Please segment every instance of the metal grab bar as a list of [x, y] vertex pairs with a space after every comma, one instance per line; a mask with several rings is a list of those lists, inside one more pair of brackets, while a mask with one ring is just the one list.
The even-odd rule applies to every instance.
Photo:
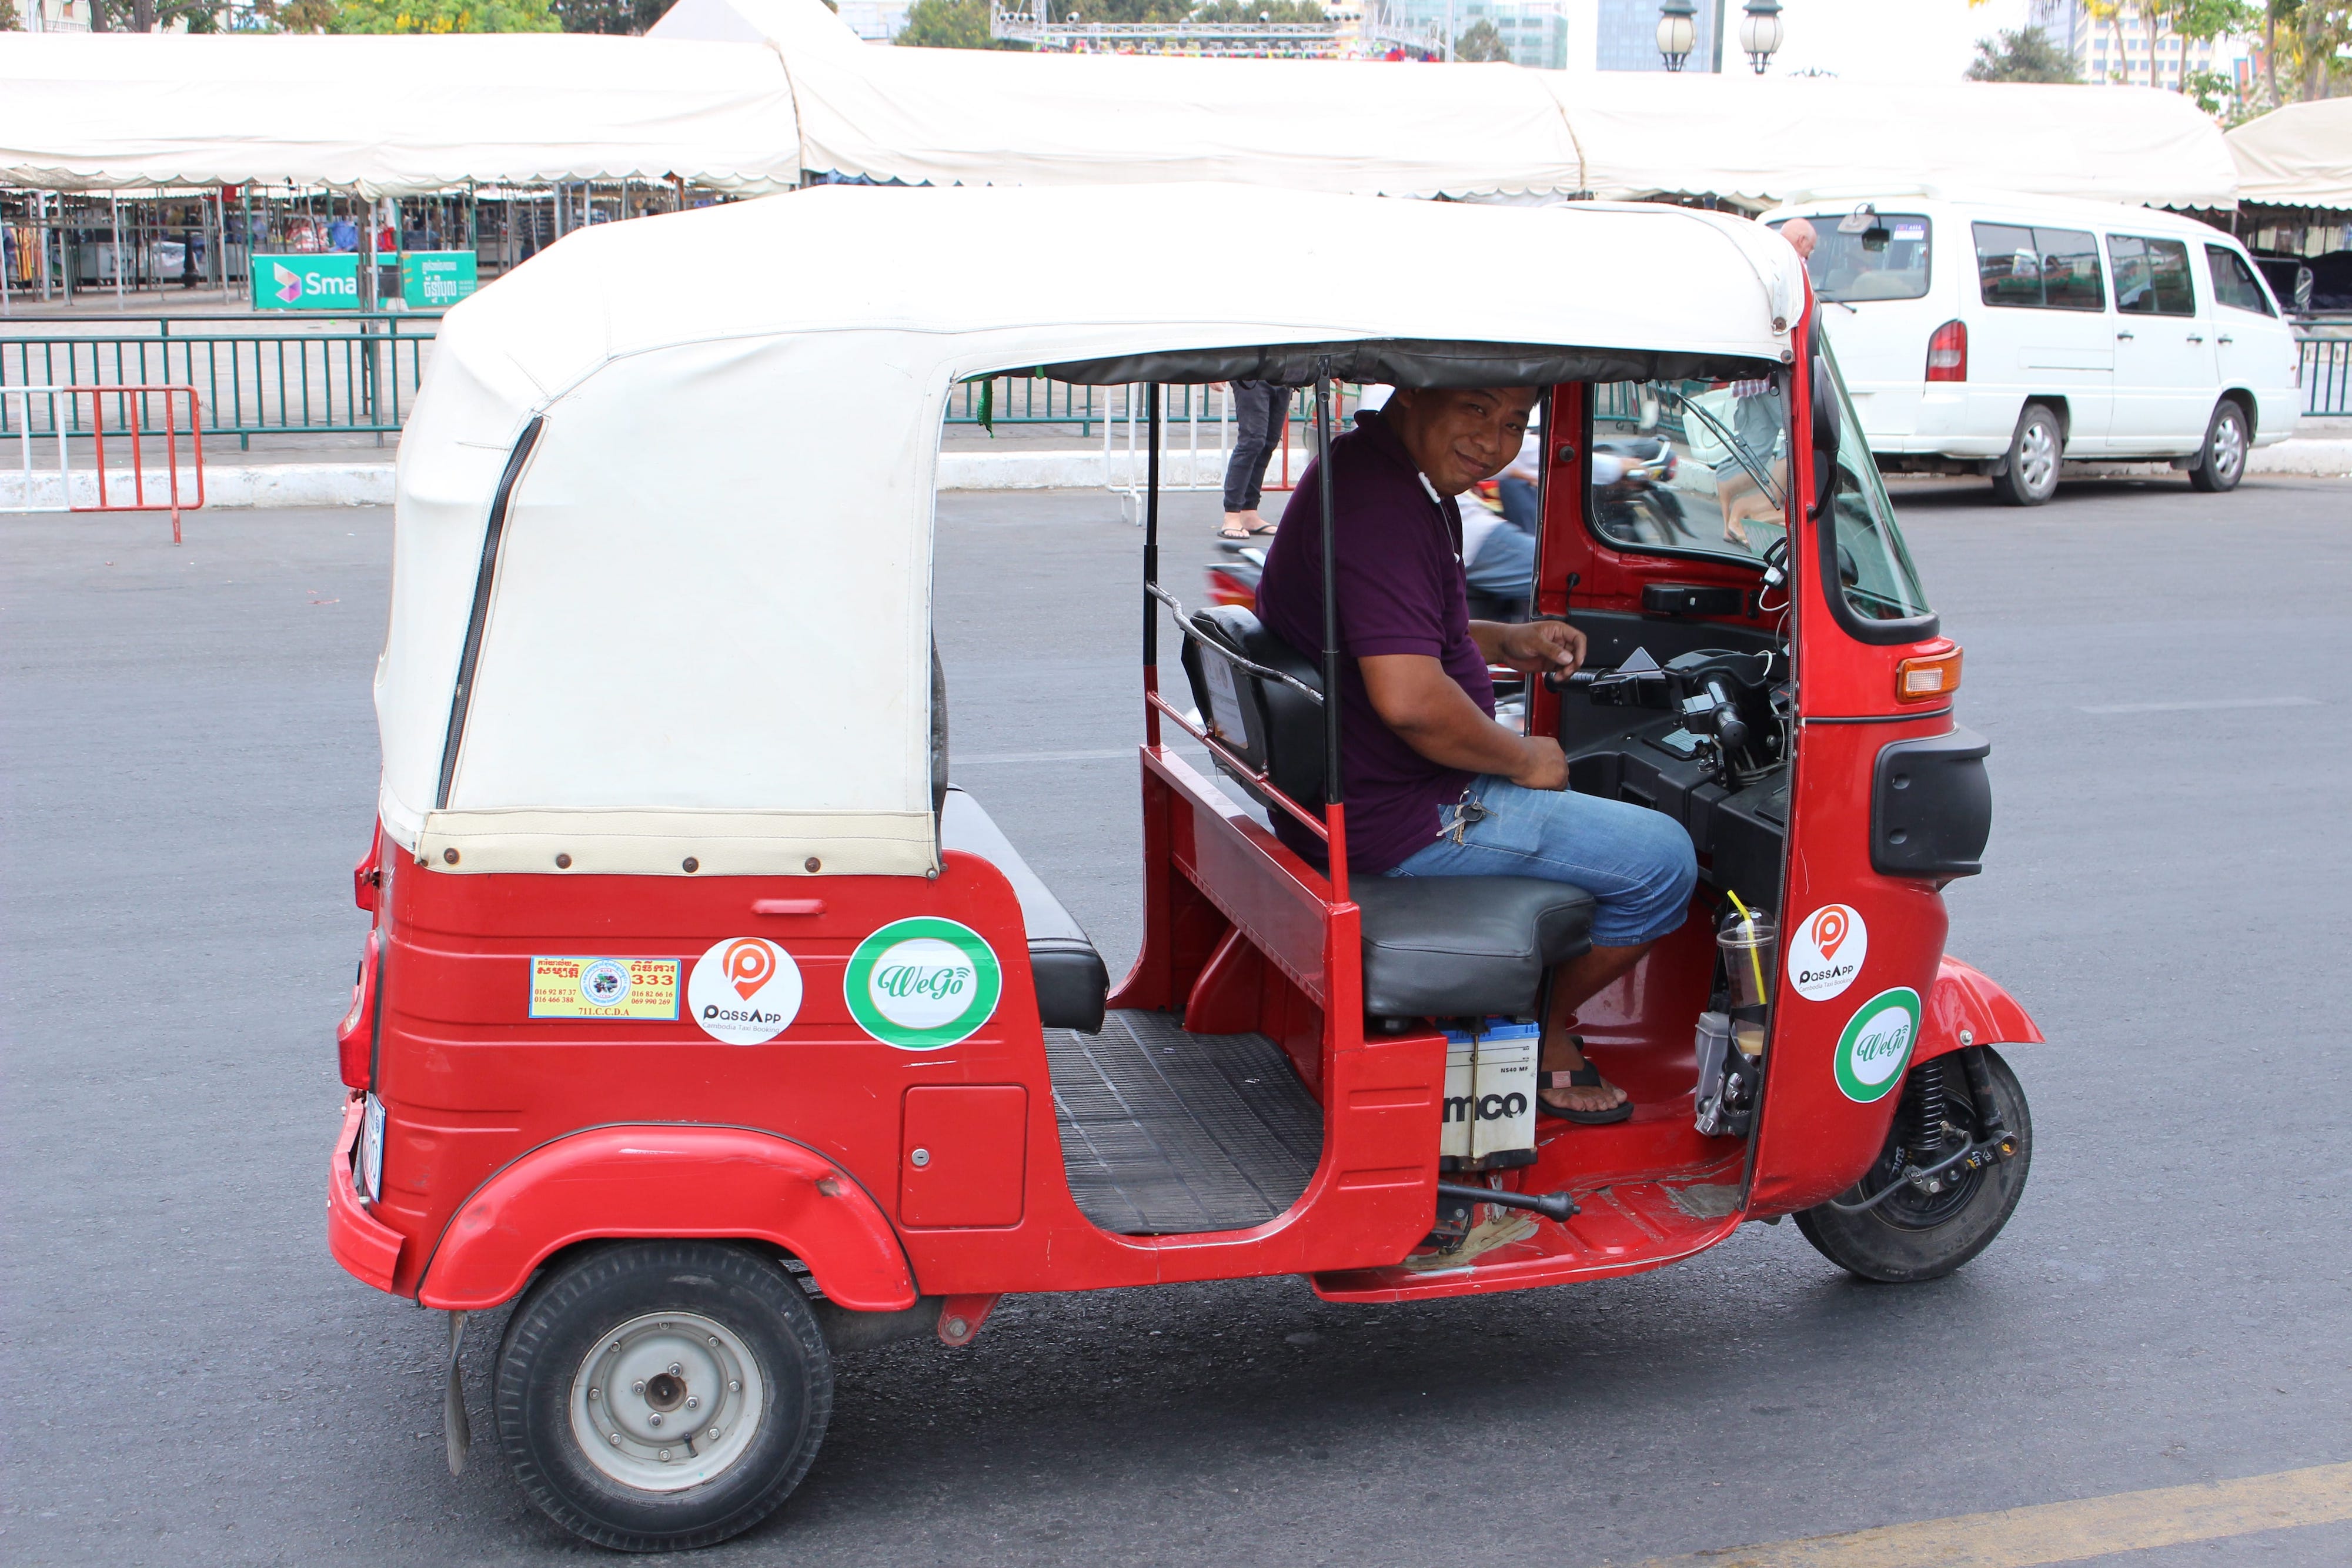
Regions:
[[1156, 582], [1146, 583], [1147, 591], [1173, 612], [1185, 636], [1215, 653], [1248, 674], [1279, 682], [1299, 692], [1321, 706], [1325, 698], [1320, 691], [1283, 672], [1256, 663], [1199, 632], [1192, 624], [1192, 616], [1180, 601]]

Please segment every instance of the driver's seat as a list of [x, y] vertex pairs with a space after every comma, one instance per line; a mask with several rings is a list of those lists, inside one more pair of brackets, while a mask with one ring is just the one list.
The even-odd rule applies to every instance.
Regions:
[[[1535, 1014], [1549, 967], [1589, 951], [1593, 897], [1581, 888], [1544, 879], [1497, 876], [1351, 877], [1349, 893], [1362, 912], [1364, 1010], [1374, 1017], [1435, 1018]], [[1181, 654], [1202, 719], [1244, 759], [1265, 771], [1276, 787], [1309, 810], [1323, 806], [1324, 739], [1322, 708], [1288, 685], [1262, 678], [1230, 662], [1231, 654], [1280, 672], [1319, 692], [1321, 677], [1312, 663], [1264, 628], [1254, 613], [1234, 605], [1195, 612]], [[1262, 804], [1271, 804], [1254, 780], [1221, 764], [1221, 770]]]

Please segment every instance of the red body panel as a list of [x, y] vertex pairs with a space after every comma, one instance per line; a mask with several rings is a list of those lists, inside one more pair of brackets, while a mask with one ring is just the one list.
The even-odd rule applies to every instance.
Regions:
[[417, 1300], [434, 1310], [480, 1310], [511, 1300], [543, 1259], [579, 1241], [609, 1237], [730, 1238], [764, 1240], [808, 1260], [828, 1299], [855, 1311], [897, 1311], [914, 1306], [917, 1295], [899, 1240], [874, 1198], [826, 1158], [787, 1140], [742, 1127], [669, 1125], [610, 1126], [582, 1132], [529, 1151], [469, 1196], [425, 1265]]
[[330, 1166], [327, 1203], [329, 1244], [331, 1256], [357, 1279], [380, 1290], [392, 1290], [405, 1241], [401, 1233], [377, 1221], [355, 1188], [353, 1157], [361, 1134], [364, 1101], [355, 1094], [346, 1102], [341, 1130]]
[[1969, 1046], [2005, 1043], [2042, 1043], [2044, 1039], [2030, 1017], [2005, 989], [1969, 965], [1948, 956], [1943, 957], [1932, 994], [1927, 999], [1915, 1061], [1923, 1061]]

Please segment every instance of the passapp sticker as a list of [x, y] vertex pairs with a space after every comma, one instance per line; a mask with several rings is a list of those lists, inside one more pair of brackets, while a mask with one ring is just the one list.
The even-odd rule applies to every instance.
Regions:
[[531, 961], [530, 1018], [593, 1018], [635, 1019], [676, 1019], [678, 1007], [679, 960], [572, 956], [534, 956]]
[[1921, 1005], [1918, 993], [1907, 988], [1895, 988], [1874, 996], [1855, 1013], [1843, 1030], [1834, 1057], [1834, 1071], [1840, 1090], [1851, 1100], [1866, 1104], [1883, 1098], [1899, 1084], [1916, 1040]]
[[1816, 1001], [1832, 999], [1846, 991], [1860, 973], [1868, 950], [1868, 926], [1860, 913], [1849, 905], [1835, 904], [1823, 906], [1799, 923], [1789, 946], [1787, 967], [1790, 985], [1801, 997]]
[[915, 917], [894, 922], [872, 933], [853, 953], [845, 977], [845, 998], [852, 1016], [872, 1037], [900, 1049], [923, 1051], [945, 1048], [969, 1037], [992, 1017], [1002, 994], [1002, 968], [992, 950], [979, 934], [957, 922], [933, 917]]
[[738, 937], [718, 941], [697, 960], [687, 986], [689, 1014], [706, 1033], [726, 1043], [752, 1044], [767, 1042], [791, 1026], [803, 1001], [803, 985], [796, 962], [783, 948], [761, 937]]

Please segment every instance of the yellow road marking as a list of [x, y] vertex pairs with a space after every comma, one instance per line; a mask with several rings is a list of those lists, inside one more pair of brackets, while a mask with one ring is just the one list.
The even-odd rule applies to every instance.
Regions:
[[2352, 1462], [2215, 1482], [2138, 1491], [1647, 1561], [1638, 1568], [2037, 1568], [2137, 1551], [2294, 1527], [2352, 1521]]

